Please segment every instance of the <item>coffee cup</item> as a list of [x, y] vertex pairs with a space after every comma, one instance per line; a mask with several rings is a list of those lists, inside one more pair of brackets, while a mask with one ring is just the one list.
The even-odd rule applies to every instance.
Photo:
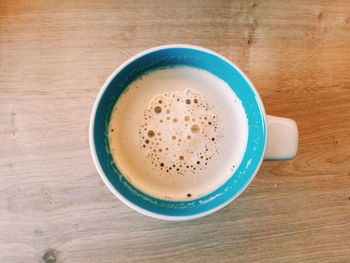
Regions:
[[[160, 219], [178, 221], [195, 219], [214, 213], [231, 202], [241, 194], [251, 182], [258, 171], [262, 161], [283, 161], [292, 159], [296, 155], [298, 142], [298, 133], [296, 123], [290, 119], [267, 115], [259, 95], [251, 82], [240, 69], [226, 58], [210, 50], [196, 46], [175, 44], [151, 48], [132, 57], [116, 69], [103, 85], [94, 103], [90, 118], [89, 139], [93, 161], [100, 176], [112, 193], [129, 207], [145, 215]], [[126, 125], [136, 114], [118, 113], [121, 117], [114, 128], [111, 124], [114, 120], [113, 114], [124, 105], [143, 107], [142, 100], [137, 100], [141, 95], [129, 91], [143, 83], [145, 96], [157, 89], [150, 90], [154, 80], [169, 78], [159, 96], [164, 96], [144, 105], [149, 108], [142, 118], [156, 120], [159, 125], [152, 124], [157, 130], [167, 128], [164, 137], [152, 129], [146, 128], [147, 122], [140, 125], [140, 129], [133, 137], [134, 126]], [[197, 88], [199, 93], [212, 83], [216, 87], [209, 92], [215, 93], [207, 97], [218, 97], [212, 108], [204, 99], [190, 88], [182, 88], [188, 84], [181, 82], [181, 78], [189, 79], [189, 83], [200, 83]], [[159, 135], [158, 140], [154, 145], [164, 144], [168, 138], [172, 146], [162, 148], [152, 148], [146, 134], [153, 138]], [[213, 151], [212, 155], [197, 153], [198, 160], [193, 158], [191, 147], [196, 147], [201, 144], [207, 152]], [[178, 132], [179, 125], [183, 125], [184, 134], [189, 141], [178, 139], [181, 130], [175, 135], [168, 132]], [[159, 106], [167, 107], [168, 112], [177, 112], [177, 117], [165, 118], [166, 114]], [[229, 111], [238, 112], [241, 108], [244, 118], [239, 118], [237, 114], [232, 114], [236, 119], [231, 121]], [[121, 128], [126, 131], [123, 136], [111, 135], [111, 131]], [[121, 148], [125, 150], [129, 164], [124, 165]], [[150, 166], [141, 167], [149, 161], [153, 166], [154, 172], [145, 172]], [[171, 80], [181, 86], [181, 90], [175, 92]], [[122, 137], [115, 148], [111, 147], [111, 141]], [[184, 164], [185, 155], [178, 151], [185, 151], [191, 160]], [[196, 117], [182, 115], [181, 111], [192, 112]], [[166, 155], [178, 160], [175, 166]], [[227, 163], [235, 161], [233, 167], [226, 169]], [[211, 110], [217, 104], [219, 109], [215, 114]], [[164, 161], [156, 161], [167, 157], [168, 167]], [[207, 121], [207, 117], [218, 117], [212, 121]], [[208, 144], [200, 143], [208, 137]], [[141, 166], [140, 170], [135, 170], [131, 167]], [[234, 152], [229, 151], [231, 147], [238, 149]], [[176, 107], [170, 110], [174, 103], [179, 103]], [[171, 185], [178, 190], [172, 192]], [[129, 102], [122, 103], [129, 96]], [[176, 138], [176, 144], [169, 138]], [[140, 134], [140, 142], [135, 139]], [[149, 178], [146, 182], [142, 176]], [[148, 81], [139, 82], [143, 78]], [[130, 140], [128, 145], [123, 143]], [[194, 133], [191, 138], [190, 132]]]

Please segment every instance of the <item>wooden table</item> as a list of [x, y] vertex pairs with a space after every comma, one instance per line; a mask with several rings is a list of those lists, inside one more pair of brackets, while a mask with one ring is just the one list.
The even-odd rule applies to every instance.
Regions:
[[[35, 262], [102, 262], [350, 262], [350, 1], [242, 1], [28, 1], [11, 1], [1, 0], [0, 5], [0, 258], [0, 263]], [[234, 202], [216, 214], [199, 220], [179, 223], [158, 221], [141, 215], [126, 207], [111, 194], [99, 177], [91, 160], [88, 143], [88, 121], [93, 102], [103, 82], [116, 67], [131, 56], [147, 48], [167, 43], [185, 43], [198, 45], [215, 50], [235, 62], [251, 79], [260, 93], [269, 114], [294, 118], [299, 125], [300, 145], [297, 159], [286, 162], [266, 162], [249, 188]]]

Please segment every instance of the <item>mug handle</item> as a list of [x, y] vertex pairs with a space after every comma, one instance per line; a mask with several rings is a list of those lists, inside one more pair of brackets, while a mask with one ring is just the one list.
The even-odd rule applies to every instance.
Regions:
[[264, 156], [264, 161], [280, 161], [289, 160], [294, 158], [297, 152], [298, 144], [298, 131], [297, 126], [295, 121], [291, 119], [273, 116], [267, 115], [267, 139], [266, 148]]

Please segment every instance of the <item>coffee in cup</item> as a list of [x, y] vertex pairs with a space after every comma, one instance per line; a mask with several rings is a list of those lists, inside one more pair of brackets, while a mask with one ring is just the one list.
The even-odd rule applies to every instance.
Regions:
[[177, 66], [175, 67], [165, 67], [148, 72], [140, 76], [128, 86], [117, 102], [111, 115], [108, 135], [110, 151], [117, 166], [130, 183], [143, 192], [156, 198], [175, 201], [179, 201], [195, 199], [210, 193], [225, 183], [233, 174], [242, 160], [247, 145], [248, 124], [242, 104], [231, 88], [222, 80], [207, 71], [187, 66]]

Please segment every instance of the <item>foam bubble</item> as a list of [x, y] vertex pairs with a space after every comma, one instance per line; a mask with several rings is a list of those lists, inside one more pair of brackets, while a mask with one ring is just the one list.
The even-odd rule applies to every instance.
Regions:
[[153, 136], [154, 138], [155, 132], [153, 130], [149, 130], [147, 133], [148, 137], [152, 138]]
[[191, 126], [191, 132], [195, 134], [198, 134], [200, 131], [200, 127], [196, 124], [195, 124]]
[[159, 114], [159, 112], [160, 114], [162, 110], [160, 106], [158, 106], [154, 108], [155, 113]]

